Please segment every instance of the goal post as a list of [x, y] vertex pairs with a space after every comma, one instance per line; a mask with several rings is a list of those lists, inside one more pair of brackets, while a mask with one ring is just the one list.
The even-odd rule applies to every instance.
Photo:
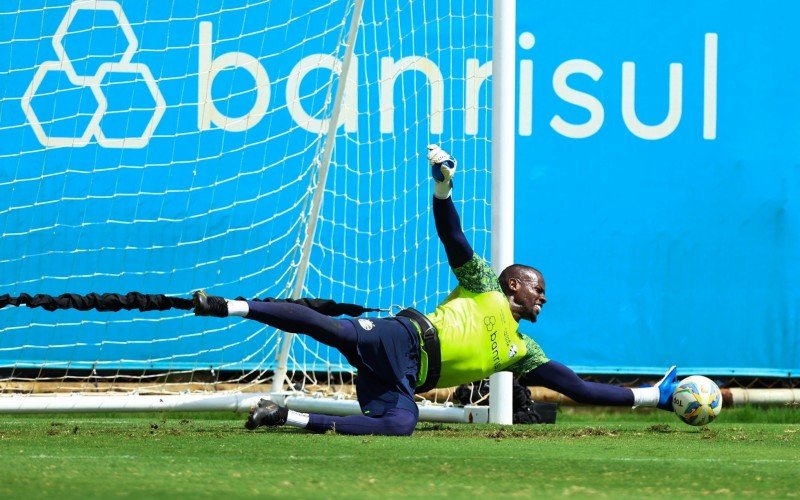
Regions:
[[[492, 195], [491, 214], [492, 228], [491, 245], [492, 267], [498, 275], [506, 267], [514, 263], [514, 185], [516, 122], [516, 0], [494, 1], [493, 21], [492, 96], [492, 172], [491, 191]], [[501, 372], [490, 376], [490, 422], [506, 425], [512, 424], [512, 373]]]
[[[455, 285], [430, 215], [431, 183], [425, 155], [426, 144], [437, 142], [459, 159], [458, 185], [454, 198], [467, 235], [477, 252], [490, 258], [492, 167], [492, 17], [487, 4], [475, 1], [374, 3], [361, 0], [333, 0], [299, 8], [292, 2], [219, 2], [219, 6], [112, 0], [43, 0], [36, 9], [3, 4], [0, 72], [7, 82], [0, 91], [0, 294], [118, 292], [137, 290], [187, 298], [196, 289], [227, 297], [320, 297], [388, 310], [398, 305], [431, 311]], [[233, 408], [243, 410], [255, 396], [282, 397], [291, 408], [315, 408], [336, 400], [353, 411], [352, 369], [339, 353], [304, 336], [292, 337], [253, 321], [196, 317], [184, 310], [103, 313], [7, 307], [0, 309], [0, 411], [87, 411]], [[487, 421], [487, 411], [456, 408], [451, 390], [420, 400], [423, 419]]]

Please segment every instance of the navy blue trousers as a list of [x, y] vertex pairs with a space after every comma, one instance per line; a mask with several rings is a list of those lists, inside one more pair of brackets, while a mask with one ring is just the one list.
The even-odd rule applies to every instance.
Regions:
[[334, 430], [338, 433], [360, 435], [367, 434], [405, 436], [412, 434], [418, 419], [418, 409], [413, 397], [419, 364], [419, 341], [417, 332], [406, 318], [364, 318], [357, 320], [331, 318], [299, 304], [257, 302], [247, 301], [250, 309], [247, 318], [273, 326], [287, 332], [305, 334], [324, 344], [339, 350], [358, 371], [356, 382], [357, 396], [363, 415], [337, 416], [310, 414], [307, 429], [316, 432]]

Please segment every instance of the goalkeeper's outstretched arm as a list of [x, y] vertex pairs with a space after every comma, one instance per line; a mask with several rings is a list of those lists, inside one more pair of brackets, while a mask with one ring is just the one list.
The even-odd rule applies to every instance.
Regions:
[[436, 145], [429, 145], [428, 150], [428, 159], [432, 169], [432, 176], [435, 182], [433, 204], [433, 213], [438, 236], [442, 242], [448, 258], [449, 265], [454, 269], [461, 267], [471, 259], [474, 252], [462, 230], [459, 217], [451, 198], [453, 184], [452, 179], [455, 173], [456, 163], [455, 159]]

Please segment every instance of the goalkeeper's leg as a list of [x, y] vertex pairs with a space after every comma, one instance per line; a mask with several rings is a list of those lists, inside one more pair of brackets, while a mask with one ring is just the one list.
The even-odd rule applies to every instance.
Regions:
[[303, 305], [283, 302], [269, 302], [234, 300], [226, 300], [221, 297], [211, 296], [199, 291], [194, 294], [193, 299], [196, 315], [221, 317], [238, 316], [258, 321], [287, 332], [305, 334], [324, 344], [339, 350], [351, 364], [358, 367], [358, 359], [356, 346], [357, 336], [354, 326], [350, 321], [331, 318]]
[[358, 435], [373, 435], [408, 436], [412, 434], [418, 419], [418, 415], [404, 408], [393, 408], [380, 417], [370, 417], [362, 415], [340, 416], [333, 416], [318, 414], [310, 414], [306, 429], [315, 432], [322, 433], [331, 430], [341, 434]]
[[395, 352], [393, 358], [405, 365], [405, 376], [396, 378], [388, 367], [379, 368], [380, 372], [375, 372], [366, 366], [360, 371], [356, 381], [356, 387], [360, 406], [364, 415], [334, 416], [313, 413], [307, 414], [288, 409], [268, 400], [262, 400], [252, 409], [245, 425], [247, 429], [253, 430], [261, 426], [277, 426], [288, 425], [319, 433], [330, 431], [343, 434], [362, 435], [408, 436], [412, 434], [418, 420], [419, 410], [415, 403], [413, 386], [416, 379], [416, 364], [408, 353]]
[[305, 429], [312, 432], [321, 433], [332, 431], [342, 434], [355, 435], [372, 435], [407, 436], [412, 434], [418, 419], [418, 413], [402, 408], [392, 408], [379, 417], [369, 417], [364, 415], [334, 416], [313, 413], [307, 414], [288, 409], [268, 400], [262, 399], [257, 405], [252, 408], [245, 426], [248, 430], [254, 430], [261, 426], [273, 427], [287, 425]]
[[247, 301], [248, 311], [245, 317], [277, 328], [285, 332], [305, 334], [324, 344], [337, 349], [351, 361], [356, 351], [357, 335], [353, 324], [348, 320], [336, 319], [322, 314], [302, 305], [289, 303], [274, 303]]
[[313, 432], [324, 432], [332, 430], [338, 433], [360, 435], [370, 434], [381, 435], [406, 436], [412, 433], [418, 419], [419, 410], [414, 400], [414, 394], [419, 366], [419, 351], [418, 336], [406, 318], [365, 320], [351, 324], [359, 337], [358, 355], [360, 363], [356, 380], [356, 390], [360, 407], [363, 414], [344, 417], [302, 413], [283, 408], [272, 402], [262, 401], [253, 409], [246, 425], [249, 430], [261, 426], [288, 425], [303, 428]]
[[[310, 414], [308, 423], [305, 428], [313, 432], [325, 432], [329, 430], [344, 434], [361, 435], [371, 434], [378, 435], [405, 436], [411, 435], [418, 420], [419, 410], [414, 400], [414, 388], [416, 381], [418, 366], [418, 345], [413, 342], [402, 344], [402, 334], [397, 336], [400, 342], [394, 344], [382, 361], [360, 369], [356, 382], [356, 387], [359, 403], [364, 414], [342, 417], [314, 414]], [[386, 325], [377, 325], [374, 329], [376, 333], [384, 333], [382, 345], [392, 345], [389, 337], [384, 330], [391, 327], [391, 322]]]
[[287, 425], [318, 433], [333, 431], [337, 433], [353, 435], [373, 435], [408, 436], [412, 434], [418, 419], [419, 411], [413, 399], [413, 390], [402, 381], [390, 382], [376, 378], [373, 373], [360, 373], [357, 382], [358, 399], [364, 415], [334, 416], [312, 413], [307, 414], [288, 409], [270, 401], [262, 399], [251, 411], [245, 426], [252, 431], [261, 426], [278, 426]]

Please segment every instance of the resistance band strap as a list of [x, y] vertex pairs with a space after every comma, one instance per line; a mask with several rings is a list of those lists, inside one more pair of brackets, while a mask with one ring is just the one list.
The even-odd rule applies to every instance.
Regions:
[[[56, 296], [41, 294], [31, 295], [24, 292], [15, 297], [8, 294], [0, 295], [0, 309], [9, 306], [26, 306], [30, 308], [42, 308], [48, 311], [71, 309], [83, 311], [94, 310], [105, 312], [115, 312], [120, 310], [161, 311], [172, 309], [187, 310], [193, 310], [192, 300], [188, 299], [157, 294], [144, 294], [137, 292], [130, 292], [126, 294], [106, 293], [101, 294], [93, 293], [82, 295], [69, 293]], [[327, 299], [311, 299], [307, 298], [293, 299], [284, 299], [266, 298], [251, 300], [267, 302], [289, 302], [303, 305], [325, 315], [332, 316], [346, 315], [356, 317], [368, 312], [380, 311], [380, 309], [368, 308], [356, 304], [340, 303]], [[246, 300], [240, 297], [236, 300]]]

